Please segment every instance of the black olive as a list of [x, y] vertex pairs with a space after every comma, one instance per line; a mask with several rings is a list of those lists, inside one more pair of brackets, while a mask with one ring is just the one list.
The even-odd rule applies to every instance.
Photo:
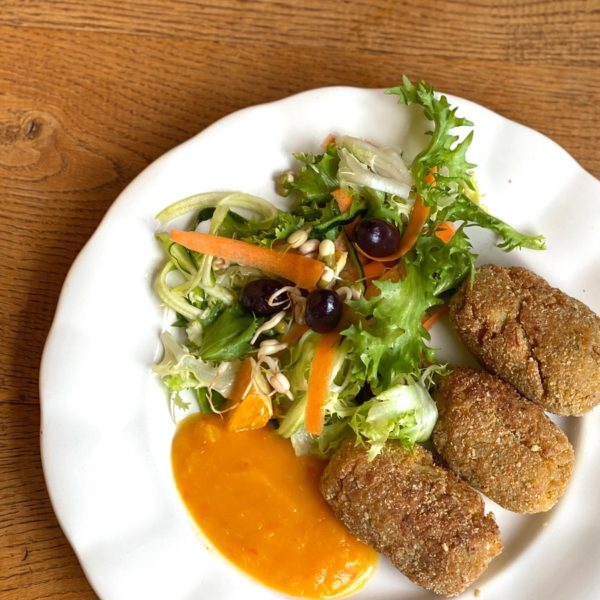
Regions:
[[369, 383], [365, 383], [359, 391], [356, 397], [355, 396], [355, 401], [357, 405], [361, 405], [372, 398], [374, 395]]
[[308, 326], [315, 331], [319, 333], [324, 333], [332, 330], [339, 324], [342, 314], [342, 302], [339, 296], [335, 291], [329, 290], [316, 290], [309, 293], [306, 299], [305, 319]]
[[279, 304], [279, 302], [285, 303], [288, 299], [287, 293], [283, 293], [276, 299], [277, 305], [273, 306], [268, 303], [270, 297], [278, 290], [286, 286], [289, 283], [278, 280], [264, 278], [255, 280], [248, 283], [242, 290], [240, 297], [240, 301], [243, 307], [252, 312], [258, 316], [268, 316], [277, 313], [285, 307], [285, 304]]
[[374, 257], [381, 258], [397, 252], [400, 247], [400, 232], [395, 226], [379, 218], [367, 218], [358, 223], [354, 230], [354, 239], [359, 248], [369, 255]]

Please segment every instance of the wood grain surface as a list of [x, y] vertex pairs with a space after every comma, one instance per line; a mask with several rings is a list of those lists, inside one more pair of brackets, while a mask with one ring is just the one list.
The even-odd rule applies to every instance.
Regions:
[[[63, 280], [73, 260], [123, 186], [155, 158], [231, 111], [314, 87], [340, 84], [371, 87], [397, 84], [402, 73], [429, 80], [438, 89], [470, 99], [540, 131], [557, 141], [594, 175], [600, 176], [599, 112], [600, 98], [600, 0], [492, 0], [437, 2], [432, 0], [290, 1], [179, 0], [175, 1], [40, 1], [4, 0], [0, 5], [0, 322], [0, 598], [24, 600], [44, 598], [83, 599], [95, 597], [53, 514], [44, 483], [39, 452], [38, 368], [41, 354]], [[555, 173], [534, 173], [534, 177], [561, 177]]]

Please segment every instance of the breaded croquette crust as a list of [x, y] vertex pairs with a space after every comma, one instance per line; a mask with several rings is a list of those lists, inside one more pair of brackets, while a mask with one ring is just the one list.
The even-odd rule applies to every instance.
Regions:
[[434, 445], [443, 459], [455, 473], [503, 507], [518, 513], [534, 513], [546, 511], [552, 508], [565, 491], [574, 466], [574, 450], [567, 437], [545, 414], [542, 408], [521, 396], [513, 387], [493, 375], [481, 370], [461, 368], [440, 379], [433, 396], [438, 406], [439, 416], [433, 435]]
[[411, 453], [396, 442], [389, 443], [373, 461], [368, 460], [366, 449], [348, 439], [334, 454], [321, 479], [321, 492], [337, 516], [354, 535], [388, 557], [399, 570], [415, 583], [438, 594], [449, 596], [458, 595], [480, 576], [490, 562], [502, 549], [498, 528], [492, 514], [485, 515], [483, 501], [479, 494], [449, 471], [435, 464], [430, 453], [417, 445]]
[[582, 415], [600, 403], [600, 318], [584, 304], [549, 285], [545, 280], [524, 268], [516, 267], [507, 268], [494, 265], [486, 265], [477, 269], [473, 287], [466, 281], [450, 301], [450, 316], [461, 337], [467, 346], [487, 368], [511, 384], [527, 398], [538, 403], [550, 412], [560, 415]]

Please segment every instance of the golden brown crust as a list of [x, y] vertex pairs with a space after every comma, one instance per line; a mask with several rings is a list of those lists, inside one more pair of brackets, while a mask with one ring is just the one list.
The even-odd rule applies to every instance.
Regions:
[[550, 412], [561, 415], [581, 415], [600, 403], [600, 318], [581, 302], [552, 287], [543, 279], [524, 268], [516, 267], [507, 268], [494, 265], [485, 265], [477, 269], [473, 287], [466, 281], [450, 302], [450, 316], [461, 337], [467, 346], [487, 368], [515, 387], [524, 395]]
[[452, 470], [470, 484], [507, 509], [518, 513], [533, 513], [546, 511], [553, 507], [565, 491], [574, 465], [574, 451], [567, 437], [545, 414], [541, 408], [524, 398], [511, 386], [493, 375], [481, 370], [462, 368], [441, 379], [433, 395], [439, 409], [439, 418], [433, 433], [433, 441], [438, 452]]
[[431, 454], [418, 445], [411, 453], [397, 443], [388, 443], [380, 455], [370, 463], [365, 449], [348, 440], [334, 454], [321, 479], [321, 491], [336, 515], [354, 535], [388, 557], [399, 570], [417, 584], [438, 594], [449, 596], [457, 595], [477, 579], [502, 548], [498, 529], [492, 514], [484, 515], [484, 504], [479, 494], [449, 471], [434, 464]]

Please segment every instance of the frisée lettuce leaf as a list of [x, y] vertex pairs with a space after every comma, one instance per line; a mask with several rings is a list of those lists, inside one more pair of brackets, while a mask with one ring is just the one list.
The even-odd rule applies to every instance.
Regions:
[[329, 144], [322, 154], [318, 154], [299, 152], [294, 154], [295, 158], [304, 164], [298, 173], [288, 172], [281, 179], [282, 190], [286, 192], [297, 191], [304, 200], [310, 202], [322, 202], [330, 199], [330, 193], [339, 186], [338, 172], [339, 158], [337, 149], [334, 144]]
[[414, 265], [408, 265], [405, 276], [397, 282], [391, 281], [375, 281], [374, 285], [379, 289], [379, 293], [370, 298], [364, 298], [348, 303], [356, 312], [369, 320], [367, 328], [360, 322], [343, 331], [343, 335], [353, 343], [352, 358], [365, 368], [367, 380], [374, 391], [382, 391], [388, 388], [398, 376], [415, 372], [422, 360], [434, 360], [434, 353], [426, 344], [428, 335], [421, 322], [421, 318], [427, 309], [441, 302], [431, 292], [425, 280]]
[[526, 248], [540, 250], [545, 248], [545, 236], [522, 234], [506, 223], [488, 213], [480, 206], [471, 201], [467, 196], [460, 194], [453, 204], [441, 210], [438, 216], [439, 220], [456, 221], [463, 221], [467, 227], [477, 226], [491, 230], [500, 236], [501, 240], [497, 246], [507, 252], [519, 248]]
[[162, 332], [161, 337], [163, 348], [163, 356], [160, 362], [155, 365], [153, 369], [156, 374], [161, 377], [163, 383], [169, 392], [169, 406], [172, 417], [175, 421], [174, 408], [189, 409], [189, 402], [185, 400], [181, 393], [187, 390], [198, 390], [202, 388], [210, 388], [225, 396], [229, 395], [239, 364], [232, 362], [223, 362], [218, 365], [204, 361], [197, 356], [187, 347], [177, 342], [173, 335], [168, 332]]
[[504, 222], [489, 214], [470, 198], [476, 190], [472, 170], [476, 165], [467, 161], [466, 154], [473, 138], [472, 129], [461, 139], [456, 130], [474, 125], [467, 119], [456, 115], [458, 109], [451, 107], [445, 95], [437, 96], [431, 86], [421, 80], [414, 84], [404, 75], [402, 85], [385, 90], [387, 94], [398, 95], [399, 102], [409, 105], [415, 104], [423, 107], [425, 115], [433, 124], [430, 143], [414, 158], [411, 168], [414, 178], [415, 189], [425, 205], [430, 207], [436, 221], [462, 221], [468, 226], [475, 225], [492, 230], [502, 238], [498, 246], [507, 251], [519, 248], [542, 249], [546, 246], [544, 237], [521, 234]]
[[[476, 166], [466, 160], [466, 153], [473, 139], [473, 134], [471, 130], [461, 141], [459, 135], [453, 131], [459, 127], [472, 126], [472, 122], [465, 118], [457, 116], [457, 109], [450, 106], [446, 96], [437, 97], [432, 87], [422, 81], [414, 84], [404, 75], [402, 85], [388, 89], [385, 93], [399, 96], [399, 101], [407, 105], [417, 104], [423, 107], [425, 115], [433, 124], [430, 142], [414, 159], [411, 168], [417, 193], [425, 205], [434, 208], [451, 198], [464, 187], [473, 188], [471, 171]], [[428, 182], [428, 175], [433, 172], [437, 172], [435, 186]]]

